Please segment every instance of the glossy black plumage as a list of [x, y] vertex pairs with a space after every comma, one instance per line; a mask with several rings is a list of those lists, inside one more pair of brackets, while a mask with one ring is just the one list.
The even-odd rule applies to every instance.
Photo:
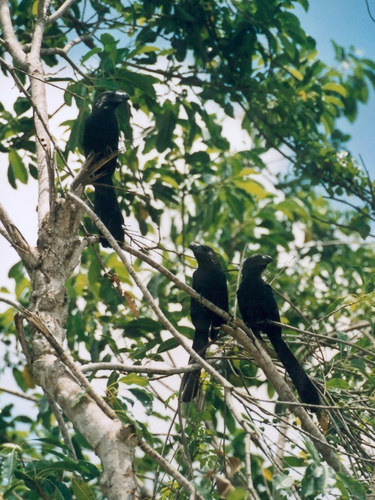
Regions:
[[[189, 246], [193, 252], [198, 263], [198, 268], [193, 274], [193, 280], [192, 287], [204, 297], [223, 310], [228, 312], [228, 294], [226, 278], [221, 266], [220, 261], [216, 253], [209, 246], [192, 243]], [[209, 340], [214, 340], [217, 336], [217, 331], [222, 324], [226, 322], [224, 319], [203, 306], [196, 299], [191, 299], [190, 310], [192, 322], [195, 328], [195, 333], [192, 348], [204, 358]], [[183, 402], [191, 401], [197, 394], [199, 384], [200, 370], [184, 375], [182, 383], [183, 392], [182, 397]]]
[[[282, 338], [282, 329], [277, 325], [270, 324], [266, 321], [275, 321], [280, 322], [280, 317], [277, 304], [271, 288], [262, 278], [262, 273], [273, 259], [266, 255], [257, 254], [250, 257], [244, 262], [242, 274], [242, 280], [237, 293], [239, 307], [243, 320], [248, 327], [251, 328], [254, 334], [259, 337], [261, 331], [267, 334], [279, 358], [290, 377], [303, 403], [315, 405], [320, 405], [319, 393], [291, 351]], [[312, 412], [317, 410], [311, 408]]]
[[[128, 97], [126, 93], [119, 91], [108, 91], [99, 95], [93, 107], [91, 115], [85, 122], [83, 140], [83, 146], [86, 157], [93, 152], [96, 156], [98, 160], [118, 150], [119, 134], [118, 122], [116, 117], [115, 110], [121, 103], [126, 101]], [[99, 217], [117, 241], [124, 242], [124, 232], [123, 228], [124, 220], [117, 199], [112, 180], [112, 176], [117, 166], [117, 157], [111, 159], [103, 165], [95, 175], [104, 174], [93, 183], [95, 188], [94, 211]], [[111, 247], [106, 239], [101, 237], [101, 244], [105, 247]]]

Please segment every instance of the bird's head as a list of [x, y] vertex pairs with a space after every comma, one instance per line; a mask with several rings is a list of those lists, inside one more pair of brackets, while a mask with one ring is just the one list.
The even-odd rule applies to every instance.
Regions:
[[100, 111], [104, 109], [114, 109], [122, 103], [128, 100], [129, 98], [128, 94], [122, 91], [106, 91], [99, 95], [96, 100], [94, 104], [93, 111]]
[[266, 268], [269, 263], [273, 261], [273, 260], [270, 256], [262, 254], [254, 254], [246, 259], [243, 264], [242, 273], [244, 277], [250, 274], [261, 274]]
[[205, 265], [213, 265], [217, 267], [221, 268], [221, 264], [218, 256], [214, 250], [208, 246], [199, 244], [199, 243], [194, 242], [189, 244], [189, 248], [193, 251], [195, 257], [199, 264]]

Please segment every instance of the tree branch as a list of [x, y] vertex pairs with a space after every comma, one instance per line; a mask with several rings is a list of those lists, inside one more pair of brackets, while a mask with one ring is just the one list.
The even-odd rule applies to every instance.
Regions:
[[52, 23], [63, 16], [64, 12], [71, 7], [76, 0], [65, 0], [65, 2], [52, 14], [46, 19], [46, 24], [50, 24]]
[[46, 390], [44, 393], [50, 407], [55, 417], [62, 436], [65, 444], [70, 452], [71, 457], [77, 462], [77, 458], [74, 446], [70, 438], [68, 430], [64, 420], [62, 416], [62, 412], [50, 394]]
[[4, 392], [32, 402], [37, 403], [39, 402], [39, 399], [35, 397], [27, 395], [18, 391], [12, 390], [8, 388], [1, 386], [0, 387], [0, 392]]
[[40, 51], [42, 44], [43, 38], [46, 22], [46, 13], [48, 9], [51, 0], [39, 0], [37, 5], [38, 9], [37, 17], [32, 39], [29, 59], [31, 66], [35, 67], [35, 63], [39, 64], [40, 60]]
[[185, 490], [190, 492], [192, 496], [190, 498], [193, 500], [204, 500], [204, 498], [184, 476], [171, 466], [171, 465], [165, 458], [160, 455], [147, 443], [139, 438], [138, 441], [138, 446], [149, 456], [157, 463], [162, 466], [165, 471], [172, 475], [176, 480]]
[[185, 367], [179, 368], [167, 368], [167, 369], [152, 367], [148, 367], [136, 365], [127, 365], [120, 363], [100, 362], [102, 363], [89, 363], [81, 366], [80, 369], [83, 373], [88, 372], [96, 372], [102, 370], [108, 370], [124, 372], [135, 373], [143, 373], [157, 375], [162, 375], [171, 376], [171, 375], [187, 373], [195, 371], [202, 368], [197, 364], [192, 364]]
[[4, 227], [6, 231], [6, 235], [3, 236], [9, 241], [24, 263], [29, 272], [33, 266], [35, 266], [38, 259], [38, 254], [36, 250], [31, 248], [17, 227], [12, 221], [9, 216], [2, 204], [0, 202], [0, 220]]
[[28, 67], [27, 59], [22, 47], [17, 38], [14, 31], [9, 8], [9, 4], [8, 0], [0, 0], [0, 23], [4, 37], [2, 43], [10, 54], [16, 63], [18, 65], [24, 69]]

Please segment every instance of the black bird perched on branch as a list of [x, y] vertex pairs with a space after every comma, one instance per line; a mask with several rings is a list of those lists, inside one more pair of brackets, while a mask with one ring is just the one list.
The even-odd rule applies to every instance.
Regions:
[[[218, 256], [210, 247], [196, 243], [192, 243], [188, 246], [193, 252], [198, 264], [198, 268], [193, 274], [193, 279], [192, 288], [215, 305], [227, 312], [228, 310], [228, 293], [226, 279]], [[215, 340], [217, 336], [219, 327], [226, 322], [222, 317], [214, 313], [192, 298], [190, 306], [191, 319], [195, 329], [195, 333], [192, 348], [204, 359], [209, 339]], [[200, 370], [191, 373], [185, 374], [182, 381], [182, 387], [183, 391], [182, 402], [189, 402], [196, 396], [198, 389], [200, 374]]]
[[[118, 151], [119, 134], [119, 130], [117, 118], [115, 114], [115, 109], [122, 103], [128, 100], [128, 96], [125, 92], [119, 91], [106, 91], [98, 96], [94, 104], [91, 115], [85, 122], [84, 128], [83, 145], [84, 151], [86, 158], [93, 152], [98, 160]], [[112, 176], [117, 166], [117, 157], [115, 156], [107, 161], [95, 174], [95, 180], [94, 185], [95, 189], [94, 210], [116, 240], [120, 242], [124, 242], [124, 232], [123, 228], [124, 220], [117, 199], [112, 180]], [[100, 238], [101, 244], [105, 247], [111, 247], [105, 238]]]
[[[270, 262], [272, 262], [272, 258], [266, 255], [256, 254], [246, 259], [243, 266], [242, 277], [242, 281], [237, 292], [239, 308], [244, 322], [250, 328], [256, 336], [260, 338], [260, 330], [267, 334], [279, 358], [290, 377], [303, 403], [315, 405], [320, 405], [319, 393], [299, 363], [282, 338], [281, 334], [282, 330], [280, 326], [269, 323], [269, 321], [275, 321], [280, 322], [280, 317], [278, 307], [270, 285], [267, 284], [262, 278], [262, 273]], [[317, 409], [310, 408], [315, 413]]]

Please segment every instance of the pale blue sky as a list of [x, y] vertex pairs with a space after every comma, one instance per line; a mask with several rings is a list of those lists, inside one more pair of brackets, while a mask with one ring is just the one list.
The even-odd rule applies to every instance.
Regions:
[[[368, 13], [365, 0], [310, 0], [310, 7], [306, 14], [301, 7], [296, 13], [300, 19], [303, 27], [317, 42], [317, 48], [321, 59], [328, 64], [334, 65], [334, 51], [331, 40], [345, 48], [352, 46], [363, 52], [364, 57], [375, 60], [375, 24], [371, 19]], [[371, 91], [370, 98], [366, 105], [361, 105], [358, 117], [354, 125], [342, 120], [340, 124], [342, 129], [351, 134], [352, 138], [349, 144], [351, 152], [356, 158], [362, 156], [373, 178], [375, 178], [375, 92]], [[374, 18], [375, 16], [375, 0], [368, 0]]]

